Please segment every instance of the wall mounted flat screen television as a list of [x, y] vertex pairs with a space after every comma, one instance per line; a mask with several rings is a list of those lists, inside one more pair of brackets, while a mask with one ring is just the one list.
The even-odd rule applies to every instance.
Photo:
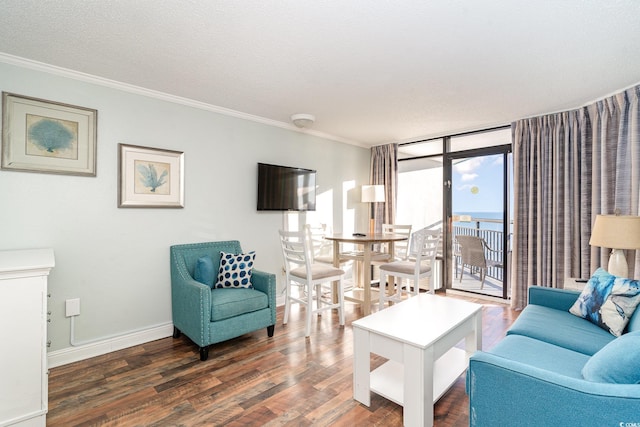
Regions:
[[316, 208], [316, 171], [307, 169], [275, 165], [262, 163], [258, 163], [258, 190], [257, 211], [314, 211]]

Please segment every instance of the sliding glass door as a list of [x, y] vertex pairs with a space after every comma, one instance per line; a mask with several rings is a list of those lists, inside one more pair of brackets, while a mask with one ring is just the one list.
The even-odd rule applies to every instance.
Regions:
[[[510, 185], [511, 169], [511, 145], [510, 128], [506, 128], [446, 137], [400, 145], [399, 152], [398, 196], [396, 214], [396, 224], [411, 224], [414, 231], [424, 227], [442, 230], [442, 246], [435, 272], [435, 287], [466, 291], [502, 298], [509, 298], [508, 278], [510, 251], [509, 247], [512, 230]], [[474, 236], [471, 240], [481, 245], [479, 250], [475, 247], [476, 256], [485, 258], [478, 261], [472, 260], [467, 254], [471, 249], [468, 242], [466, 247], [462, 249], [459, 236]]]
[[453, 154], [448, 157], [451, 163], [451, 214], [450, 219], [451, 229], [452, 281], [451, 288], [503, 298], [508, 298], [508, 279], [507, 274], [509, 255], [508, 248], [510, 232], [507, 207], [505, 200], [508, 154], [503, 152], [485, 154], [488, 150], [483, 150], [475, 156], [471, 153], [459, 155]]

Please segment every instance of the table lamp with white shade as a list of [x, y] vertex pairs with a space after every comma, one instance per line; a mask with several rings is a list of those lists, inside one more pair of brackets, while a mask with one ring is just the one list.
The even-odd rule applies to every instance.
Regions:
[[625, 248], [634, 250], [640, 248], [640, 216], [614, 215], [597, 215], [595, 221], [589, 243], [590, 245], [603, 247], [612, 249], [608, 265], [607, 271], [616, 276], [628, 278], [628, 265], [624, 253]]
[[371, 235], [375, 232], [374, 207], [374, 203], [381, 202], [385, 202], [385, 194], [384, 185], [363, 185], [361, 189], [361, 201], [364, 203], [371, 203], [370, 229], [369, 231]]

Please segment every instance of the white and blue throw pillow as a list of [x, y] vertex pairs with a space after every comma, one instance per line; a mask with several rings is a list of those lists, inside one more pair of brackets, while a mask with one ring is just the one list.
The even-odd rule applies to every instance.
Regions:
[[221, 252], [220, 265], [217, 282], [213, 288], [252, 288], [251, 277], [255, 256], [255, 251], [243, 254], [234, 254]]
[[640, 281], [615, 276], [600, 267], [594, 273], [587, 283], [584, 289], [569, 311], [573, 314], [586, 319], [617, 336], [621, 335], [640, 301]]

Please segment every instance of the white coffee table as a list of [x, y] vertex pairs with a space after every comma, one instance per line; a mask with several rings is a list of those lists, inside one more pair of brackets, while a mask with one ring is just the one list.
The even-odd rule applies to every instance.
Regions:
[[[370, 406], [370, 390], [402, 406], [405, 426], [433, 426], [433, 405], [468, 367], [468, 359], [476, 350], [481, 349], [482, 325], [482, 305], [460, 300], [428, 294], [421, 294], [353, 322], [354, 344], [354, 398], [365, 405]], [[370, 353], [374, 353], [390, 360], [370, 373]], [[465, 350], [454, 347], [464, 338]]]

